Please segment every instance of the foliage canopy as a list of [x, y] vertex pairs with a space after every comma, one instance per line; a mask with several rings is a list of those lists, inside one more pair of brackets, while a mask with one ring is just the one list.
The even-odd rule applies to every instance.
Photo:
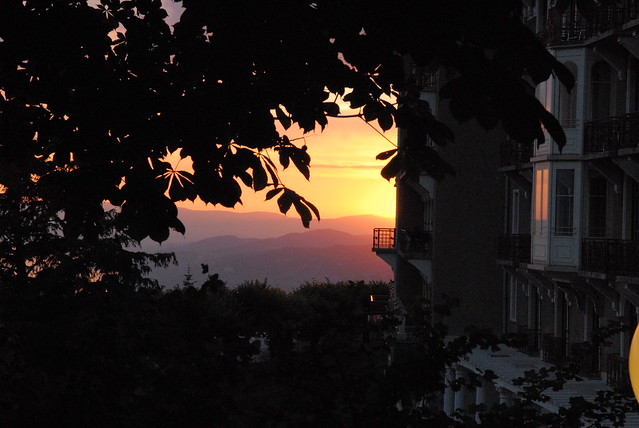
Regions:
[[[188, 286], [165, 292], [147, 288], [106, 293], [81, 293], [67, 297], [1, 291], [0, 312], [0, 417], [8, 426], [42, 426], [54, 418], [59, 424], [98, 426], [270, 426], [275, 427], [318, 426], [457, 427], [476, 426], [475, 410], [485, 426], [557, 427], [578, 426], [587, 421], [594, 426], [606, 420], [622, 425], [627, 411], [636, 411], [636, 400], [617, 391], [603, 391], [593, 403], [578, 397], [557, 413], [540, 413], [538, 404], [549, 389], [561, 389], [566, 381], [575, 377], [570, 366], [529, 373], [519, 381], [523, 392], [509, 405], [480, 406], [467, 413], [460, 411], [452, 418], [427, 403], [436, 403], [444, 389], [444, 368], [458, 362], [476, 346], [496, 350], [500, 338], [478, 331], [452, 341], [446, 340], [447, 328], [441, 323], [426, 324], [418, 337], [409, 343], [394, 343], [392, 332], [397, 324], [392, 312], [370, 318], [370, 295], [388, 294], [387, 284], [355, 282], [332, 284], [307, 283], [290, 294], [261, 282], [245, 283], [231, 290], [214, 274], [199, 288]], [[477, 387], [482, 379], [495, 379], [489, 371], [474, 377], [456, 379], [454, 388]]]
[[[98, 2], [77, 1], [7, 0], [0, 3], [0, 133], [1, 185], [10, 186], [9, 175], [37, 181], [37, 194], [56, 211], [64, 211], [65, 234], [77, 236], [88, 233], [101, 221], [103, 200], [121, 209], [121, 219], [132, 239], [166, 240], [170, 229], [184, 232], [174, 202], [201, 198], [204, 202], [232, 207], [241, 202], [242, 184], [275, 199], [284, 214], [293, 206], [306, 227], [319, 210], [279, 180], [278, 169], [292, 165], [309, 179], [311, 160], [306, 148], [284, 134], [295, 125], [306, 133], [327, 126], [327, 117], [340, 117], [339, 99], [349, 103], [366, 120], [387, 131], [393, 124], [408, 129], [405, 147], [380, 155], [390, 161], [381, 174], [389, 180], [402, 170], [427, 172], [439, 179], [451, 170], [427, 144], [429, 138], [441, 145], [452, 139], [452, 133], [435, 119], [411, 82], [409, 63], [417, 67], [444, 67], [451, 78], [441, 91], [458, 121], [474, 119], [487, 129], [500, 125], [516, 140], [525, 143], [543, 139], [542, 124], [561, 146], [565, 139], [560, 125], [531, 94], [530, 88], [554, 74], [570, 87], [574, 79], [519, 20], [520, 2], [512, 0], [477, 2], [472, 0], [383, 2], [318, 0], [314, 1], [233, 2], [183, 1], [184, 10], [173, 30], [165, 21], [167, 15], [160, 0], [102, 0]], [[193, 160], [193, 172], [174, 170], [163, 158], [176, 149]]]

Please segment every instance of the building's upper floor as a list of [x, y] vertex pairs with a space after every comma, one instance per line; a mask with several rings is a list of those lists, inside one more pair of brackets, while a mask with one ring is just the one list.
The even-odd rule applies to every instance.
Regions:
[[639, 2], [635, 0], [621, 0], [613, 2], [596, 2], [595, 6], [585, 14], [580, 11], [576, 1], [572, 1], [567, 4], [564, 10], [560, 10], [559, 6], [561, 2], [554, 0], [525, 0], [522, 11], [522, 18], [529, 29], [537, 34], [539, 38], [550, 46], [586, 44], [637, 24], [635, 23], [639, 18]]

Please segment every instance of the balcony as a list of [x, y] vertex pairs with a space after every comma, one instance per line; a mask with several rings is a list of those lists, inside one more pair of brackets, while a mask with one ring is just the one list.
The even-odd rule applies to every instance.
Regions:
[[542, 356], [543, 360], [549, 362], [557, 364], [565, 362], [567, 358], [567, 338], [563, 337], [556, 337], [551, 334], [546, 334], [543, 336], [542, 349]]
[[639, 147], [639, 113], [630, 113], [623, 116], [618, 116], [587, 122], [585, 128], [584, 142], [585, 142], [584, 152], [587, 153], [615, 152], [620, 149]]
[[388, 252], [399, 251], [410, 257], [427, 257], [431, 255], [432, 249], [432, 237], [430, 232], [422, 231], [409, 231], [404, 229], [384, 228], [375, 228], [373, 232], [373, 251], [378, 252]]
[[501, 260], [507, 260], [513, 263], [513, 265], [517, 265], [520, 263], [530, 263], [531, 249], [531, 234], [512, 234], [510, 235], [503, 235], [499, 237], [498, 246], [498, 258]]
[[592, 343], [586, 342], [581, 343], [574, 343], [570, 345], [570, 359], [577, 368], [579, 375], [586, 377], [599, 377], [599, 371], [600, 351], [598, 347], [593, 347]]
[[601, 238], [585, 238], [582, 242], [582, 261], [581, 263], [583, 271], [630, 276], [635, 276], [639, 275], [639, 241], [635, 240], [628, 240]]
[[521, 165], [522, 164], [529, 163], [531, 158], [533, 155], [533, 145], [520, 143], [512, 140], [504, 140], [500, 146], [500, 167]]
[[429, 67], [418, 66], [414, 66], [410, 73], [408, 77], [408, 81], [412, 84], [416, 85], [422, 91], [437, 91], [438, 85], [437, 68]]
[[562, 14], [558, 21], [553, 19], [549, 19], [545, 22], [543, 32], [538, 36], [544, 41], [549, 44], [569, 44], [582, 42], [592, 37], [611, 31], [621, 29], [623, 25], [639, 17], [639, 6], [634, 1], [629, 4], [621, 5], [600, 5], [591, 18], [587, 20], [581, 16], [579, 12], [575, 10], [568, 11]]
[[607, 360], [607, 384], [612, 387], [618, 389], [626, 390], [630, 388], [628, 368], [628, 359], [622, 357], [618, 354], [609, 354]]
[[395, 238], [396, 234], [396, 229], [392, 228], [375, 228], [373, 232], [373, 251], [395, 250], [396, 242]]
[[532, 329], [525, 326], [521, 325], [517, 327], [517, 332], [522, 338], [521, 344], [518, 346], [518, 350], [527, 354], [532, 355], [538, 355], [540, 349], [539, 345], [540, 339], [540, 329]]
[[369, 313], [370, 316], [383, 316], [388, 314], [390, 309], [391, 302], [390, 295], [376, 295], [370, 294]]

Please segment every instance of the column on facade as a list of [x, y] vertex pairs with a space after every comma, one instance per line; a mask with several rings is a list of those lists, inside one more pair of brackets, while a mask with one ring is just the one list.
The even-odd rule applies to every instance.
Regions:
[[453, 391], [452, 386], [455, 380], [456, 374], [456, 370], [452, 367], [447, 367], [445, 375], [445, 381], [444, 400], [443, 409], [445, 413], [449, 416], [453, 415], [455, 408], [455, 391]]
[[561, 336], [561, 323], [560, 316], [561, 304], [561, 300], [563, 297], [556, 286], [553, 292], [553, 334], [556, 338]]
[[[629, 340], [629, 336], [627, 331], [621, 331], [619, 335], [619, 355], [623, 358], [627, 357], [628, 350], [630, 341]], [[626, 301], [620, 293], [618, 297], [617, 316], [623, 317], [626, 311]]]
[[460, 367], [456, 370], [457, 378], [463, 377], [464, 383], [459, 390], [455, 392], [454, 401], [454, 409], [460, 409], [464, 411], [468, 410], [469, 406], [475, 402], [475, 388], [469, 385], [469, 377], [466, 369]]
[[533, 329], [536, 327], [535, 324], [534, 312], [535, 310], [534, 306], [535, 302], [535, 293], [537, 292], [536, 287], [529, 283], [527, 285], [527, 294], [526, 292], [527, 300], [527, 326], [529, 329]]
[[[476, 389], [476, 393], [475, 404], [479, 405], [483, 404], [487, 410], [495, 404], [500, 402], [500, 396], [496, 386], [492, 381], [486, 380], [482, 380], [481, 386]], [[476, 423], [480, 423], [479, 412], [476, 413], [475, 417]]]
[[499, 404], [510, 405], [511, 403], [512, 393], [507, 388], [503, 387], [497, 387], [497, 389], [499, 400]]

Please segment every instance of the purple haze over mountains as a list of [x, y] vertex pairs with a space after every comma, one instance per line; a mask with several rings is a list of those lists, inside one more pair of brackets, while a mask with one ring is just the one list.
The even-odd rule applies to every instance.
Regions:
[[392, 279], [392, 269], [371, 251], [372, 239], [372, 229], [376, 227], [393, 227], [393, 219], [369, 215], [345, 217], [312, 222], [310, 230], [303, 228], [299, 219], [271, 213], [241, 213], [222, 211], [199, 211], [180, 209], [180, 217], [187, 229], [185, 236], [174, 234], [161, 245], [151, 242], [143, 242], [143, 250], [151, 252], [174, 251], [180, 265], [162, 269], [155, 269], [151, 276], [167, 287], [173, 287], [181, 284], [188, 269], [198, 285], [207, 278], [201, 271], [201, 264], [209, 264], [209, 274], [218, 273], [230, 288], [248, 280], [267, 280], [270, 285], [290, 290], [307, 281], [388, 280]]

